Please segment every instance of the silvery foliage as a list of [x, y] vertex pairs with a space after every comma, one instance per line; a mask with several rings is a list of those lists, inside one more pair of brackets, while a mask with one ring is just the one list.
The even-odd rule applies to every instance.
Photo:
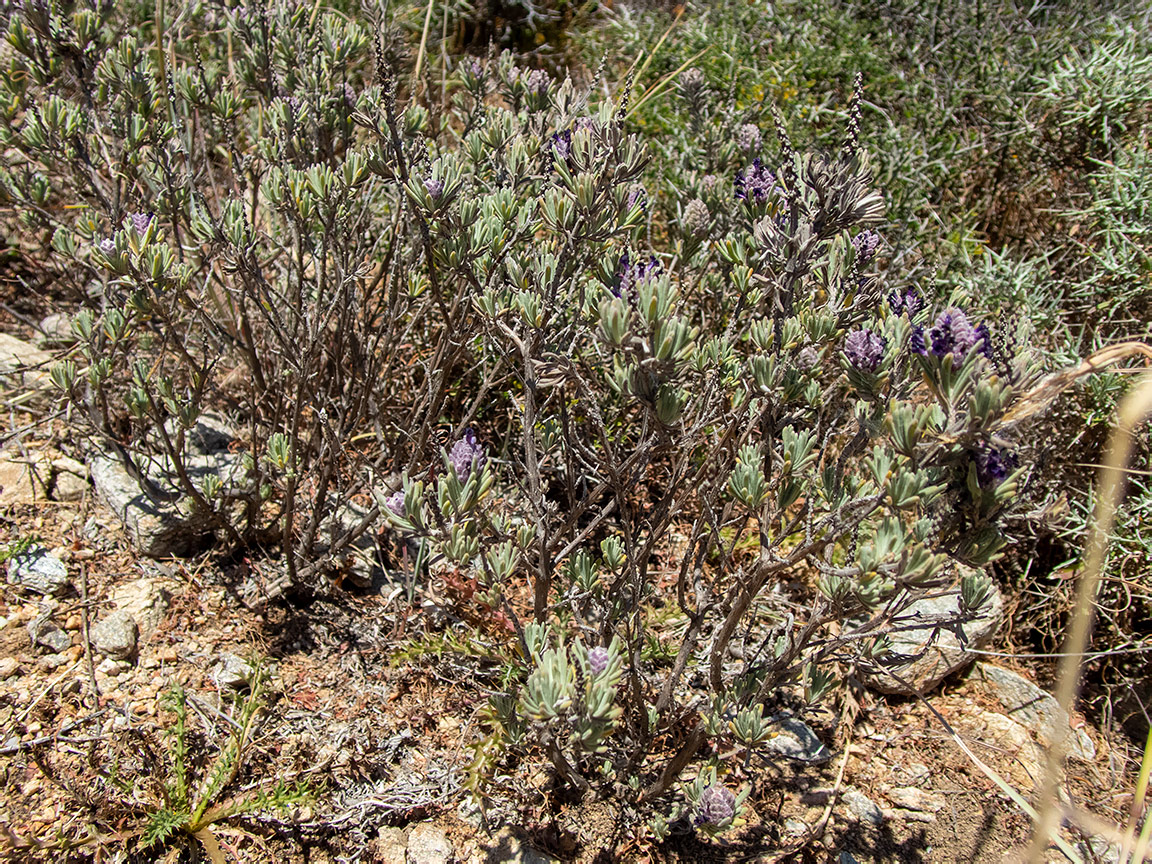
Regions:
[[[297, 585], [335, 568], [356, 536], [385, 521], [421, 550], [415, 561], [475, 578], [481, 601], [510, 622], [519, 678], [493, 700], [472, 773], [479, 793], [501, 759], [541, 747], [566, 783], [614, 794], [625, 806], [670, 814], [677, 781], [709, 736], [751, 752], [769, 736], [763, 705], [793, 683], [818, 699], [855, 668], [883, 665], [886, 633], [917, 598], [954, 582], [951, 557], [983, 567], [1004, 543], [996, 520], [1015, 493], [1018, 471], [1011, 471], [1006, 421], [1027, 370], [1013, 340], [989, 334], [988, 349], [939, 354], [912, 345], [946, 307], [904, 284], [887, 300], [877, 251], [884, 204], [858, 140], [860, 88], [854, 93], [844, 149], [834, 154], [795, 153], [778, 117], [773, 147], [687, 73], [682, 84], [691, 132], [664, 146], [661, 165], [626, 122], [629, 87], [598, 103], [569, 80], [518, 67], [510, 57], [460, 63], [444, 115], [400, 99], [384, 48], [365, 23], [276, 3], [250, 11], [198, 11], [182, 22], [197, 50], [175, 51], [160, 69], [148, 47], [113, 28], [114, 5], [63, 17], [30, 4], [10, 18], [9, 114], [3, 127], [3, 190], [29, 224], [49, 232], [54, 260], [81, 289], [80, 352], [53, 370], [53, 378], [141, 478], [145, 494], [176, 499], [237, 548], [279, 542]], [[201, 488], [181, 468], [186, 434], [204, 405], [229, 404], [244, 428], [245, 472]], [[324, 515], [367, 492], [377, 502], [351, 527]], [[148, 466], [162, 456], [174, 469], [168, 488], [148, 480]], [[988, 586], [965, 584], [965, 615], [974, 615]], [[223, 25], [237, 35], [231, 65], [216, 34]], [[511, 600], [529, 595], [530, 621], [521, 621]]]
[[[1002, 545], [995, 518], [1015, 493], [1016, 473], [983, 470], [990, 448], [1007, 448], [996, 432], [1024, 372], [1023, 359], [1006, 351], [920, 352], [912, 338], [933, 320], [920, 292], [903, 287], [895, 304], [884, 299], [877, 276], [865, 271], [879, 240], [858, 232], [880, 221], [883, 206], [855, 137], [856, 107], [844, 151], [833, 156], [795, 154], [782, 133], [779, 170], [755, 166], [755, 193], [746, 170], [724, 204], [706, 174], [696, 189], [679, 190], [694, 211], [669, 252], [647, 251], [645, 200], [632, 191], [647, 155], [610, 104], [590, 111], [566, 81], [549, 94], [556, 117], [540, 124], [541, 102], [520, 101], [519, 123], [541, 137], [499, 141], [513, 153], [542, 139], [547, 172], [504, 205], [507, 215], [466, 212], [449, 236], [500, 238], [478, 255], [476, 307], [487, 353], [514, 366], [516, 422], [497, 445], [508, 455], [490, 494], [501, 493], [502, 507], [480, 498], [462, 507], [448, 471], [431, 495], [405, 480], [406, 515], [397, 520], [487, 586], [486, 603], [504, 607], [525, 577], [533, 590], [533, 622], [518, 628], [524, 683], [492, 702], [489, 738], [476, 747], [475, 772], [494, 771], [501, 745], [519, 753], [533, 741], [544, 749], [562, 778], [581, 789], [599, 787], [638, 807], [668, 793], [707, 735], [729, 739], [750, 752], [771, 736], [763, 703], [793, 681], [813, 700], [833, 691], [844, 670], [884, 663], [887, 632], [915, 599], [954, 581], [953, 557], [981, 567]], [[614, 715], [589, 694], [577, 699], [590, 656], [585, 647], [563, 647], [573, 632], [579, 646], [612, 644], [624, 659]], [[801, 574], [812, 574], [817, 591], [802, 614], [775, 615], [771, 590]], [[940, 625], [956, 627], [977, 613], [989, 593], [985, 576], [964, 578], [964, 615]], [[677, 641], [661, 649], [660, 606], [676, 604]], [[532, 246], [508, 249], [512, 212], [531, 226]], [[727, 233], [708, 236], [705, 213], [710, 198]], [[680, 529], [671, 572], [660, 562]], [[711, 694], [703, 710], [692, 693], [701, 684]], [[599, 258], [579, 267], [580, 250], [597, 249]], [[733, 640], [742, 642], [742, 663], [730, 660]], [[474, 160], [485, 153], [475, 132]]]

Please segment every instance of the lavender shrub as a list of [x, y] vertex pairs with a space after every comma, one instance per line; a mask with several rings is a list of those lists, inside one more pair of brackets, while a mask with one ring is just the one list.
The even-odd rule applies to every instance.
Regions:
[[[717, 757], [702, 757], [708, 737], [752, 751], [769, 737], [763, 708], [790, 688], [817, 694], [883, 659], [874, 642], [916, 599], [957, 582], [956, 562], [984, 568], [1004, 543], [999, 521], [1017, 486], [1003, 422], [1028, 374], [1027, 354], [994, 352], [989, 330], [879, 270], [884, 203], [858, 139], [861, 91], [857, 82], [843, 149], [835, 154], [795, 153], [777, 117], [775, 145], [719, 107], [691, 69], [678, 82], [689, 113], [676, 162], [664, 175], [626, 119], [627, 87], [617, 102], [502, 57], [461, 63], [441, 119], [400, 92], [389, 49], [365, 22], [276, 3], [221, 12], [235, 39], [231, 56], [202, 5], [188, 7], [182, 41], [159, 55], [129, 34], [114, 3], [76, 16], [11, 14], [2, 187], [76, 291], [78, 355], [52, 374], [65, 395], [151, 494], [178, 501], [230, 550], [280, 549], [289, 586], [325, 592], [353, 542], [388, 525], [418, 548], [410, 585], [449, 569], [510, 622], [492, 650], [505, 652], [516, 672], [491, 702], [469, 775], [481, 795], [502, 761], [544, 752], [560, 779], [578, 790], [612, 796], [626, 812], [670, 820], [690, 806], [716, 832], [738, 823], [744, 799], [716, 781]], [[236, 417], [244, 471], [203, 486], [187, 473], [187, 435], [204, 406], [224, 404]], [[350, 524], [326, 516], [365, 499], [373, 502]], [[971, 617], [984, 595], [965, 577]]]

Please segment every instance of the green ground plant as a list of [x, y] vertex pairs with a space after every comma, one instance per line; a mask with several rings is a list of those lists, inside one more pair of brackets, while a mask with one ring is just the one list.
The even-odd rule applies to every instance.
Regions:
[[215, 864], [227, 862], [216, 832], [223, 826], [261, 813], [288, 817], [315, 801], [316, 790], [309, 781], [249, 783], [237, 789], [254, 734], [265, 712], [267, 673], [261, 664], [254, 665], [247, 690], [236, 695], [231, 710], [220, 716], [230, 730], [212, 754], [212, 742], [191, 729], [188, 692], [176, 682], [157, 698], [166, 723], [159, 731], [160, 754], [153, 746], [156, 740], [135, 730], [100, 748], [91, 747], [85, 769], [51, 763], [43, 752], [32, 752], [43, 773], [73, 797], [89, 827], [86, 834], [32, 843], [10, 834], [7, 839], [18, 849], [33, 846], [44, 852], [85, 851], [99, 856], [108, 850], [137, 856], [131, 860], [157, 860], [173, 851], [193, 846]]
[[21, 555], [29, 549], [36, 541], [34, 537], [30, 536], [0, 544], [0, 563], [4, 563]]
[[176, 683], [162, 696], [161, 705], [174, 716], [173, 724], [164, 731], [167, 739], [168, 776], [160, 781], [160, 798], [147, 807], [148, 812], [138, 845], [142, 849], [155, 851], [175, 842], [181, 836], [194, 838], [214, 864], [226, 861], [212, 827], [231, 819], [262, 811], [288, 813], [314, 800], [314, 791], [306, 781], [289, 784], [279, 780], [276, 784], [225, 797], [238, 775], [257, 719], [264, 706], [266, 673], [258, 667], [253, 674], [249, 692], [239, 697], [231, 734], [197, 779], [193, 770], [187, 730], [188, 711], [186, 690]]

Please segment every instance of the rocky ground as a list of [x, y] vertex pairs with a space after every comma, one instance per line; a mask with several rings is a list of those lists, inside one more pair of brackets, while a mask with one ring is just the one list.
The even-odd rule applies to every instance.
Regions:
[[[873, 681], [853, 694], [844, 711], [777, 716], [767, 755], [744, 769], [754, 816], [723, 842], [676, 834], [660, 845], [622, 832], [609, 803], [570, 803], [553, 791], [542, 761], [499, 780], [494, 798], [479, 809], [465, 789], [469, 744], [476, 738], [487, 666], [482, 658], [444, 650], [454, 626], [430, 590], [413, 604], [398, 584], [351, 590], [303, 608], [263, 599], [274, 577], [261, 561], [219, 563], [210, 556], [175, 558], [189, 537], [177, 514], [147, 508], [100, 455], [86, 446], [51, 400], [44, 364], [50, 355], [24, 332], [0, 336], [0, 384], [11, 418], [0, 455], [0, 541], [30, 543], [7, 563], [0, 604], [0, 847], [15, 860], [152, 860], [164, 850], [130, 858], [149, 806], [167, 782], [164, 733], [176, 720], [160, 698], [177, 681], [188, 693], [189, 760], [201, 772], [234, 727], [238, 700], [264, 667], [268, 688], [235, 789], [243, 796], [278, 780], [308, 782], [318, 791], [313, 801], [284, 814], [221, 821], [216, 832], [225, 860], [339, 862], [684, 861], [999, 861], [1027, 842], [1031, 823], [957, 744], [954, 736], [1026, 798], [1038, 783], [1045, 742], [1063, 720], [1054, 701], [1020, 659], [998, 655], [995, 612], [964, 646], [949, 632], [932, 641], [930, 628], [908, 634], [904, 652], [924, 656], [901, 671], [905, 682], [935, 691], [922, 701], [896, 681]], [[1134, 746], [1075, 717], [1066, 796], [1105, 819], [1125, 819], [1131, 798]], [[204, 470], [227, 470], [228, 450], [209, 423], [202, 434]], [[1068, 828], [1064, 836], [1085, 860], [1115, 860], [1115, 849]], [[179, 845], [169, 845], [166, 860], [191, 860]], [[53, 321], [38, 335], [46, 349], [53, 347]], [[945, 594], [927, 614], [956, 602]]]

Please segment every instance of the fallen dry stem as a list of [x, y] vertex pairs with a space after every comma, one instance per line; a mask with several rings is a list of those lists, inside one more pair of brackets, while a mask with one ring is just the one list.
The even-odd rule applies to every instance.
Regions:
[[[1088, 543], [1085, 570], [1078, 584], [1074, 612], [1059, 665], [1056, 697], [1065, 717], [1069, 717], [1078, 691], [1082, 668], [1082, 656], [1086, 648], [1093, 621], [1094, 604], [1109, 545], [1109, 536], [1125, 490], [1125, 467], [1130, 458], [1137, 428], [1152, 412], [1152, 373], [1144, 375], [1136, 388], [1123, 399], [1118, 408], [1118, 420], [1109, 437], [1103, 469], [1100, 474], [1095, 515]], [[1070, 724], [1058, 724], [1048, 754], [1046, 770], [1039, 797], [1039, 809], [1028, 860], [1039, 863], [1057, 826], [1061, 810], [1057, 790], [1066, 755]], [[1103, 365], [1134, 353], [1152, 356], [1152, 348], [1141, 343], [1123, 343], [1095, 354], [1076, 369], [1052, 377], [1073, 376], [1069, 381], [1056, 381], [1052, 399], [1073, 380], [1098, 368], [1101, 356], [1111, 352], [1119, 355], [1106, 361]]]

